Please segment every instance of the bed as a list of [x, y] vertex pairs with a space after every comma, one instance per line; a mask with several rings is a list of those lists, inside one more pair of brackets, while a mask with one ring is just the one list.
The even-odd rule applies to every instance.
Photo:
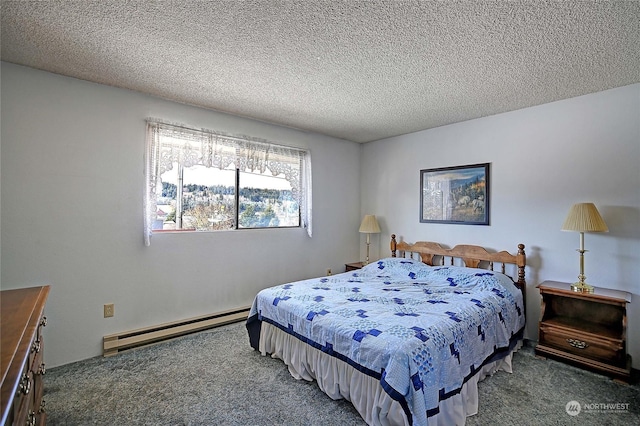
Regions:
[[505, 251], [491, 253], [479, 246], [459, 245], [451, 249], [432, 242], [406, 243], [391, 235], [391, 256], [371, 263], [359, 270], [280, 285], [260, 291], [254, 300], [247, 322], [250, 345], [260, 353], [284, 360], [294, 378], [316, 381], [321, 390], [334, 399], [344, 398], [350, 400], [368, 425], [460, 425], [478, 410], [477, 382], [499, 370], [511, 372], [511, 356], [521, 345], [525, 322], [524, 301], [526, 257], [522, 243], [514, 255]]

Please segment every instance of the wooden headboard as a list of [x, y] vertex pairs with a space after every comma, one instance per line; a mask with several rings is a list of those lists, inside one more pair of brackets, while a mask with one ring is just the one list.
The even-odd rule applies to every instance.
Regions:
[[[506, 251], [491, 253], [481, 246], [471, 245], [458, 245], [451, 249], [444, 248], [440, 244], [433, 242], [427, 242], [423, 241], [410, 244], [403, 241], [399, 242], [396, 241], [396, 235], [392, 233], [390, 246], [392, 257], [404, 257], [408, 254], [412, 259], [414, 254], [419, 255], [421, 261], [426, 264], [433, 266], [445, 265], [445, 259], [450, 258], [450, 265], [454, 265], [454, 259], [461, 259], [467, 267], [477, 268], [481, 267], [482, 262], [487, 265], [489, 269], [493, 271], [495, 263], [501, 264], [501, 272], [505, 274], [505, 264], [513, 264], [517, 266], [517, 280], [513, 280], [515, 285], [523, 292], [523, 297], [526, 293], [526, 284], [525, 275], [526, 257], [524, 249], [524, 244], [518, 244], [518, 249], [517, 254], [513, 255]], [[439, 263], [434, 263], [435, 259]]]

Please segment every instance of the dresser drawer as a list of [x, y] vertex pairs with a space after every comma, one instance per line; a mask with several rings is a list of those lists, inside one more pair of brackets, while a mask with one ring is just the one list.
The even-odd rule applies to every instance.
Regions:
[[625, 358], [625, 348], [622, 340], [607, 339], [581, 333], [578, 331], [570, 331], [541, 323], [539, 331], [540, 333], [539, 338], [541, 344], [556, 348], [572, 354], [618, 366], [624, 366], [626, 362]]

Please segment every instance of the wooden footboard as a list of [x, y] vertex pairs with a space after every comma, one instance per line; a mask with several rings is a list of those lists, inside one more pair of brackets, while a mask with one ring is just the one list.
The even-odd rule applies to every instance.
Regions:
[[505, 274], [505, 264], [514, 264], [517, 268], [517, 280], [513, 279], [514, 283], [522, 292], [524, 298], [526, 295], [526, 282], [525, 275], [526, 257], [524, 249], [524, 244], [518, 244], [518, 253], [514, 255], [506, 251], [491, 253], [487, 251], [484, 247], [473, 245], [458, 245], [451, 249], [444, 248], [439, 243], [422, 241], [410, 244], [403, 241], [397, 242], [395, 234], [391, 234], [391, 239], [390, 246], [392, 257], [406, 257], [408, 254], [412, 259], [414, 254], [419, 256], [419, 260], [428, 265], [433, 266], [446, 265], [446, 259], [450, 259], [449, 264], [454, 266], [454, 259], [460, 259], [464, 264], [464, 266], [475, 268], [486, 268], [493, 271], [496, 263], [501, 264], [501, 272]]

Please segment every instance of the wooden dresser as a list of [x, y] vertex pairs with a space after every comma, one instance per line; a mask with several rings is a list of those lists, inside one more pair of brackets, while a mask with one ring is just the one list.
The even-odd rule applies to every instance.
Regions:
[[0, 425], [44, 425], [46, 421], [43, 397], [43, 377], [45, 370], [43, 359], [44, 342], [41, 329], [47, 324], [43, 313], [50, 286], [20, 289], [0, 291], [0, 296], [1, 376], [2, 380], [0, 397], [1, 409]]
[[626, 352], [627, 342], [626, 330], [627, 326], [626, 306], [632, 300], [629, 292], [595, 287], [594, 293], [579, 293], [571, 290], [571, 284], [552, 281], [546, 281], [538, 286], [542, 299], [538, 341], [535, 351], [538, 356], [550, 356], [562, 359], [609, 375], [620, 381], [629, 382], [631, 375], [631, 358]]

